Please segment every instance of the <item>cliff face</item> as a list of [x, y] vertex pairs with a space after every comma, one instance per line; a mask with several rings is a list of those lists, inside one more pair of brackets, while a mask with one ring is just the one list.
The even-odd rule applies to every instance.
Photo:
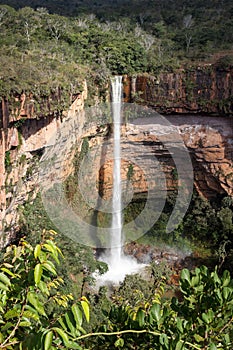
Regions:
[[162, 73], [155, 76], [144, 75], [135, 77], [125, 77], [125, 96], [126, 102], [136, 101], [154, 108], [160, 113], [170, 114], [173, 113], [196, 113], [233, 114], [233, 68], [223, 69], [209, 65], [187, 70], [180, 70], [175, 73]]
[[[168, 139], [174, 132], [174, 125], [176, 123], [175, 127], [189, 153], [192, 162], [194, 186], [199, 194], [209, 199], [214, 198], [217, 194], [233, 196], [233, 156], [232, 151], [233, 135], [233, 131], [228, 120], [223, 118], [216, 118], [211, 121], [206, 120], [206, 124], [210, 123], [210, 125], [203, 125], [203, 117], [195, 118], [193, 120], [185, 122], [183, 117], [177, 117], [176, 120], [171, 120], [174, 124], [170, 127], [159, 126], [154, 124], [152, 119], [145, 124], [128, 124], [122, 130], [122, 154], [121, 175], [123, 183], [123, 190], [127, 190], [127, 180], [130, 180], [135, 195], [142, 196], [148, 189], [148, 187], [155, 187], [159, 184], [159, 190], [166, 191], [173, 191], [181, 185], [179, 182], [179, 175], [175, 169], [174, 159], [169, 149], [175, 152], [174, 143], [177, 143], [176, 139], [170, 138], [166, 145], [160, 141], [164, 138]], [[109, 197], [112, 189], [112, 161], [108, 160], [100, 169], [99, 174], [96, 172], [96, 178], [99, 177], [101, 185], [101, 192], [104, 197]], [[93, 168], [98, 170], [98, 165], [102, 162], [98, 158]], [[186, 166], [185, 163], [181, 168], [185, 175]], [[178, 161], [185, 162], [185, 158]], [[110, 146], [108, 151], [112, 152]], [[221, 129], [218, 123], [221, 122]], [[158, 162], [161, 164], [158, 169]]]
[[[191, 113], [203, 111], [210, 113], [232, 110], [232, 70], [224, 71], [207, 70], [190, 72], [189, 80], [192, 88], [188, 94], [187, 73], [181, 72], [168, 74], [155, 77], [142, 76], [135, 79], [125, 77], [124, 86], [125, 100], [135, 100], [153, 106], [159, 111], [170, 113], [190, 113], [189, 117], [183, 116], [170, 117], [170, 121], [180, 135], [191, 156], [194, 172], [194, 184], [199, 193], [207, 198], [211, 198], [219, 194], [233, 195], [232, 147], [233, 143], [232, 126], [232, 119], [216, 117], [207, 118], [202, 116], [197, 119]], [[52, 112], [50, 100], [43, 101], [44, 114], [38, 115], [33, 97], [23, 95], [16, 98], [14, 107], [10, 106], [4, 98], [1, 103], [0, 117], [0, 232], [7, 228], [7, 239], [2, 235], [2, 245], [9, 241], [14, 233], [17, 226], [19, 216], [18, 207], [27, 200], [33, 200], [38, 188], [38, 161], [45, 146], [54, 134], [67, 124], [67, 120], [73, 121], [67, 129], [66, 135], [57, 148], [57, 154], [64, 152], [63, 141], [70, 137], [73, 129], [78, 128], [80, 140], [85, 136], [89, 141], [90, 149], [98, 143], [102, 148], [102, 157], [110, 146], [101, 146], [106, 140], [107, 129], [98, 127], [94, 124], [92, 128], [85, 128], [85, 113], [76, 114], [82, 110], [87, 96], [87, 88], [85, 82], [83, 92], [75, 95], [70, 108], [66, 114], [60, 115]], [[128, 124], [122, 130], [122, 150], [123, 154], [122, 167], [123, 186], [127, 186], [130, 179], [134, 192], [139, 196], [145, 194], [148, 188], [148, 179], [153, 187], [153, 181], [158, 183], [158, 179], [153, 179], [156, 168], [147, 153], [161, 161], [161, 174], [165, 174], [167, 191], [171, 191], [179, 187], [179, 180], [174, 169], [174, 163], [171, 155], [163, 146], [157, 134], [157, 128], [151, 120], [144, 125]], [[94, 163], [95, 180], [102, 195], [108, 197], [112, 186], [112, 159], [107, 159], [101, 165], [101, 160], [97, 157]], [[59, 175], [65, 178], [72, 172], [72, 159], [76, 151], [72, 150], [66, 157], [66, 165], [63, 164], [63, 173]], [[149, 170], [147, 175], [142, 171], [143, 167]], [[171, 136], [169, 130], [161, 130], [166, 134]], [[55, 168], [59, 170], [61, 165], [56, 164]], [[220, 100], [224, 103], [220, 109]], [[204, 99], [206, 104], [202, 104]]]
[[[38, 162], [44, 148], [63, 123], [63, 118], [70, 118], [77, 114], [77, 112], [83, 109], [85, 100], [87, 96], [87, 89], [86, 82], [84, 82], [83, 91], [74, 96], [74, 100], [68, 112], [62, 115], [58, 115], [51, 107], [51, 102], [48, 98], [42, 102], [42, 108], [45, 114], [36, 113], [36, 105], [32, 96], [23, 94], [15, 99], [13, 107], [3, 98], [1, 102], [0, 115], [1, 130], [0, 141], [0, 231], [2, 234], [0, 238], [0, 246], [5, 244], [14, 236], [17, 229], [19, 214], [18, 210], [19, 206], [29, 200], [33, 200], [37, 193], [39, 187], [38, 182]], [[7, 238], [3, 234], [5, 229], [7, 229]], [[58, 97], [52, 96], [51, 99], [58, 100]]]

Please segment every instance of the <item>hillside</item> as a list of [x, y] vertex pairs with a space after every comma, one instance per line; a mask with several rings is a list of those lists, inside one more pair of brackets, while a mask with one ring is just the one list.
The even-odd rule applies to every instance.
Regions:
[[[143, 2], [139, 1], [130, 2], [126, 1], [96, 1], [93, 6], [91, 1], [70, 1], [68, 5], [66, 1], [41, 1], [38, 8], [38, 1], [0, 1], [0, 23], [1, 27], [0, 40], [0, 59], [1, 63], [0, 74], [2, 78], [0, 89], [0, 95], [9, 95], [10, 91], [19, 92], [23, 90], [29, 90], [42, 96], [58, 86], [62, 86], [63, 90], [76, 90], [84, 76], [96, 84], [104, 86], [110, 74], [128, 74], [143, 73], [156, 74], [162, 71], [173, 71], [179, 68], [219, 61], [219, 65], [224, 67], [232, 64], [233, 22], [233, 4], [229, 1], [195, 1], [191, 2], [181, 1], [167, 1], [162, 2], [152, 1]], [[8, 5], [15, 6], [16, 10]]]

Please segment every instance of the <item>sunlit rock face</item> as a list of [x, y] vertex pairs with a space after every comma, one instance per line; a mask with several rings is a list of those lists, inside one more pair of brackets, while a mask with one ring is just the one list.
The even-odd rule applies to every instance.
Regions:
[[[85, 136], [88, 139], [90, 150], [98, 144], [102, 147], [102, 157], [111, 147], [106, 146], [106, 137], [108, 142], [111, 138], [111, 124], [100, 128], [93, 125], [86, 128], [85, 123], [85, 113], [80, 113], [84, 107], [84, 101], [87, 96], [87, 89], [85, 83], [83, 92], [75, 97], [70, 109], [63, 118], [48, 113], [40, 118], [36, 118], [31, 96], [22, 96], [18, 102], [19, 107], [18, 115], [15, 111], [13, 116], [5, 100], [1, 102], [0, 135], [0, 232], [4, 225], [12, 228], [13, 233], [18, 224], [18, 206], [30, 198], [33, 199], [39, 188], [36, 171], [31, 172], [32, 164], [35, 155], [40, 153], [56, 131], [66, 124], [71, 119], [78, 130], [79, 146]], [[189, 115], [166, 116], [168, 120], [180, 135], [191, 157], [194, 171], [194, 184], [198, 192], [206, 198], [212, 198], [219, 194], [233, 195], [233, 175], [232, 164], [233, 150], [232, 119], [228, 117], [212, 117], [200, 116], [192, 114], [192, 109], [197, 114], [201, 107], [193, 104], [191, 109], [187, 102], [187, 91], [182, 94], [182, 76], [178, 75], [167, 75], [162, 82], [162, 77], [149, 83], [148, 77], [137, 78], [125, 81], [125, 99], [130, 98], [142, 89], [144, 100], [148, 105], [166, 107], [165, 112], [189, 112]], [[158, 127], [153, 124], [153, 119], [142, 122], [136, 122], [122, 126], [122, 161], [121, 172], [123, 188], [127, 187], [130, 179], [132, 190], [139, 199], [148, 191], [148, 181], [158, 183], [160, 179], [154, 179], [154, 164], [151, 158], [144, 155], [149, 153], [161, 163], [161, 173], [166, 177], [166, 190], [173, 191], [179, 186], [179, 179], [174, 176], [174, 163], [172, 157], [163, 145], [157, 134]], [[226, 100], [232, 87], [231, 71], [224, 71], [215, 75], [216, 80], [208, 85], [196, 91], [197, 95], [214, 96], [222, 97]], [[97, 156], [95, 163], [95, 181], [101, 196], [108, 198], [112, 190], [112, 162], [110, 158], [101, 164]], [[66, 158], [66, 163], [61, 174], [64, 179], [73, 171], [73, 158], [75, 154], [74, 148]], [[137, 157], [147, 170], [147, 176], [135, 160]], [[160, 132], [171, 136], [171, 131], [160, 126]], [[208, 112], [216, 112], [210, 100]], [[167, 92], [170, 96], [168, 108], [165, 99]], [[11, 238], [8, 232], [8, 237], [4, 240], [3, 244]], [[67, 126], [67, 136], [72, 132]], [[194, 79], [201, 79], [197, 72]], [[55, 170], [60, 168], [60, 164], [56, 164]], [[156, 93], [159, 84], [160, 94]], [[177, 96], [184, 96], [181, 101]], [[58, 152], [62, 152], [61, 144]], [[21, 123], [16, 127], [15, 122]], [[129, 146], [136, 145], [135, 149]], [[205, 76], [209, 76], [206, 71]]]
[[181, 133], [185, 143], [191, 154], [193, 162], [195, 185], [198, 192], [207, 198], [213, 197], [217, 194], [227, 194], [232, 197], [233, 193], [233, 155], [232, 138], [222, 134], [214, 128], [202, 125], [185, 127], [181, 128]]
[[[232, 143], [233, 139], [231, 121], [223, 118], [204, 119], [207, 125], [197, 124], [204, 122], [203, 117], [194, 117], [194, 121], [187, 118], [187, 122], [184, 122], [184, 117], [174, 117], [169, 119], [176, 122], [176, 127], [189, 153], [192, 160], [194, 175], [194, 185], [197, 191], [203, 196], [209, 199], [219, 194], [233, 195]], [[153, 125], [153, 120], [147, 120], [150, 124], [143, 125], [127, 124], [122, 130], [122, 160], [121, 173], [123, 185], [127, 186], [127, 179], [129, 176], [130, 163], [134, 164], [130, 178], [135, 194], [146, 193], [148, 182], [159, 182], [159, 173], [155, 180], [154, 173], [155, 169], [152, 157], [146, 156], [148, 153], [152, 156], [154, 155], [156, 161], [159, 161], [161, 165], [161, 175], [165, 174], [166, 182], [165, 191], [174, 191], [179, 184], [179, 179], [174, 176], [174, 163], [171, 155], [161, 142], [161, 132], [167, 133], [171, 132], [167, 127], [165, 131], [161, 125], [158, 137], [158, 126]], [[102, 195], [108, 197], [110, 194], [112, 186], [112, 163], [109, 159], [100, 169], [96, 175], [100, 179]], [[136, 159], [140, 159], [140, 166], [138, 166]], [[142, 167], [147, 170], [146, 174], [143, 172]], [[96, 160], [97, 165], [100, 160]], [[132, 148], [132, 144], [136, 146]]]
[[[84, 106], [84, 102], [87, 97], [87, 85], [84, 81], [82, 92], [76, 94], [68, 111], [63, 114], [63, 116], [59, 116], [51, 109], [51, 100], [55, 104], [59, 102], [60, 95], [60, 91], [53, 95], [48, 97], [42, 104], [40, 114], [37, 113], [35, 100], [31, 94], [23, 94], [15, 97], [14, 105], [10, 105], [6, 99], [0, 100], [0, 246], [6, 245], [8, 241], [12, 239], [17, 231], [19, 216], [18, 207], [29, 199], [32, 201], [35, 197], [39, 189], [38, 178], [38, 160], [43, 152], [44, 147], [50, 143], [55, 133], [59, 130], [65, 119], [75, 118], [79, 112], [83, 110]], [[64, 178], [71, 172], [70, 161], [68, 166], [64, 168]], [[6, 227], [6, 235], [3, 235]]]

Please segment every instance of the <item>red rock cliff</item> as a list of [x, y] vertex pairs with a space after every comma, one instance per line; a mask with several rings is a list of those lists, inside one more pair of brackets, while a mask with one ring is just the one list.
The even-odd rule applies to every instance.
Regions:
[[164, 113], [168, 114], [175, 113], [186, 113], [233, 114], [233, 68], [225, 69], [220, 69], [210, 65], [187, 70], [182, 69], [172, 73], [161, 73], [156, 76], [144, 75], [133, 77], [125, 77], [125, 101], [130, 102], [135, 101], [153, 107], [160, 113]]
[[[224, 71], [202, 70], [186, 73], [182, 72], [167, 74], [161, 74], [157, 77], [140, 76], [135, 79], [125, 78], [125, 98], [130, 100], [140, 98], [140, 102], [151, 105], [159, 110], [171, 113], [176, 112], [189, 113], [191, 114], [178, 123], [178, 118], [173, 119], [172, 123], [177, 126], [186, 146], [191, 154], [195, 175], [194, 179], [197, 190], [207, 198], [214, 197], [217, 193], [232, 195], [232, 158], [233, 154], [232, 149], [233, 140], [232, 129], [232, 118], [226, 118], [227, 122], [226, 129], [221, 119], [215, 118], [214, 125], [210, 124], [201, 116], [199, 122], [193, 121], [191, 113], [202, 111], [216, 113], [220, 108], [220, 101], [227, 101], [231, 104], [223, 104], [224, 108], [232, 109], [232, 70]], [[72, 116], [80, 127], [80, 138], [85, 119], [84, 115], [81, 120], [77, 120], [77, 110], [81, 111], [86, 95], [86, 85], [84, 85], [84, 91], [76, 96], [70, 109], [66, 115], [59, 116], [50, 109], [49, 101], [44, 102], [46, 112], [37, 119], [36, 107], [32, 96], [22, 96], [16, 98], [14, 109], [10, 107], [4, 98], [1, 103], [0, 114], [1, 129], [0, 138], [0, 231], [5, 227], [15, 229], [18, 217], [17, 206], [35, 194], [36, 178], [36, 170], [32, 170], [34, 155], [42, 150], [56, 130], [66, 123], [66, 117]], [[127, 142], [132, 142], [139, 145], [147, 143], [154, 145], [156, 155], [163, 157], [163, 170], [166, 175], [168, 190], [172, 190], [176, 185], [173, 172], [173, 165], [166, 151], [161, 148], [152, 125], [149, 131], [142, 126], [137, 127], [130, 125], [124, 132], [123, 142], [125, 151], [127, 153]], [[107, 162], [97, 173], [97, 181], [102, 181], [103, 192], [111, 189], [111, 162]], [[146, 191], [146, 182], [139, 168], [134, 166], [132, 177], [134, 189], [139, 194]], [[85, 136], [91, 136], [93, 143], [95, 136], [100, 138], [98, 142], [102, 142], [97, 129], [84, 131]], [[122, 173], [123, 180], [129, 176], [129, 163], [125, 162]], [[69, 167], [73, 159], [70, 157], [64, 177], [71, 171]], [[190, 86], [185, 78], [188, 73]], [[129, 158], [136, 156], [129, 153]], [[7, 242], [3, 236], [2, 243]], [[203, 108], [203, 99], [206, 104]], [[218, 102], [214, 103], [216, 98]]]
[[[11, 227], [13, 236], [16, 227], [19, 215], [17, 211], [19, 204], [23, 204], [29, 197], [33, 199], [37, 192], [38, 187], [36, 169], [37, 158], [35, 155], [40, 153], [43, 148], [48, 142], [66, 118], [77, 114], [77, 111], [83, 110], [85, 100], [87, 96], [87, 89], [86, 82], [84, 82], [83, 91], [73, 96], [73, 101], [69, 110], [60, 116], [52, 106], [52, 102], [56, 104], [60, 99], [58, 91], [49, 98], [42, 99], [41, 104], [40, 111], [36, 110], [38, 108], [32, 96], [24, 94], [14, 97], [10, 104], [5, 98], [0, 103], [0, 246], [4, 244], [11, 239]], [[3, 234], [6, 227], [7, 229], [7, 239]]]
[[[153, 120], [148, 124], [143, 125], [127, 124], [122, 130], [121, 147], [122, 151], [121, 174], [123, 191], [127, 185], [127, 179], [129, 176], [129, 166], [132, 164], [130, 179], [135, 194], [141, 196], [148, 190], [148, 185], [152, 187], [163, 183], [163, 178], [165, 175], [166, 181], [164, 188], [160, 186], [160, 190], [169, 191], [174, 191], [179, 185], [179, 177], [176, 175], [173, 158], [166, 146], [162, 141], [162, 134], [167, 139], [171, 136], [169, 143], [172, 145], [176, 140], [171, 137], [175, 127], [189, 152], [192, 162], [194, 186], [199, 194], [208, 199], [215, 198], [217, 194], [233, 196], [233, 152], [232, 148], [233, 136], [233, 131], [227, 118], [220, 118], [221, 122], [221, 127], [220, 127], [218, 118], [204, 118], [205, 123], [203, 123], [203, 117], [192, 117], [190, 121], [185, 122], [184, 117], [172, 117], [170, 121], [174, 124], [169, 127], [158, 126], [153, 124]], [[111, 160], [107, 160], [99, 170], [100, 159], [96, 158], [92, 169], [97, 169], [96, 178], [99, 179], [101, 186], [101, 192], [104, 197], [108, 198], [112, 190], [112, 168], [113, 164]], [[182, 168], [185, 172], [185, 163]], [[160, 164], [160, 169], [158, 169], [158, 161]], [[112, 152], [110, 144], [109, 151]], [[98, 143], [103, 143], [103, 140]]]

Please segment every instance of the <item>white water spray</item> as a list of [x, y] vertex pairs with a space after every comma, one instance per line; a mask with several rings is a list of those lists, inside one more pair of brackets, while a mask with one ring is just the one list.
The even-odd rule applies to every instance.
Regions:
[[121, 178], [121, 144], [120, 146], [121, 138], [121, 110], [122, 88], [122, 76], [116, 76], [111, 79], [112, 91], [112, 108], [114, 128], [114, 149], [113, 154], [114, 158], [113, 171], [113, 187], [112, 210], [112, 224], [110, 232], [110, 250], [108, 255], [101, 258], [108, 264], [108, 271], [103, 275], [97, 277], [97, 285], [102, 285], [108, 283], [118, 283], [124, 280], [126, 275], [138, 272], [145, 265], [136, 263], [138, 262], [131, 257], [125, 256], [122, 249], [124, 242], [122, 226], [123, 228], [122, 217], [122, 201]]
[[113, 266], [116, 264], [119, 264], [122, 257], [122, 247], [123, 243], [122, 234], [122, 213], [121, 178], [121, 148], [120, 144], [121, 136], [120, 137], [121, 129], [121, 107], [122, 85], [122, 76], [117, 76], [111, 79], [112, 87], [112, 106], [114, 129], [114, 144], [113, 183], [112, 213], [112, 220], [110, 250], [110, 265]]

